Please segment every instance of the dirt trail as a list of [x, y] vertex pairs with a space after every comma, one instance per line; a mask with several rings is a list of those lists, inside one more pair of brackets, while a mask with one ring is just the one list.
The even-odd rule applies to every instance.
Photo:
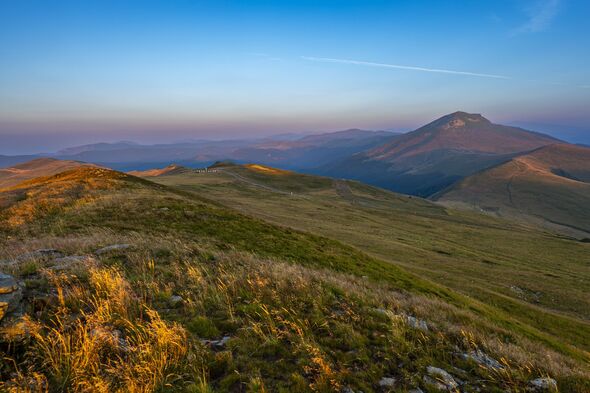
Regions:
[[352, 204], [358, 204], [358, 202], [349, 186], [345, 181], [339, 180], [334, 180], [333, 182], [333, 186], [338, 195], [342, 198], [348, 201]]
[[282, 190], [266, 185], [258, 183], [240, 175], [231, 171], [225, 170], [220, 170], [220, 172], [227, 174], [231, 176], [237, 180], [258, 188], [264, 189], [264, 190], [284, 195], [295, 196], [303, 198], [309, 198], [304, 195]]

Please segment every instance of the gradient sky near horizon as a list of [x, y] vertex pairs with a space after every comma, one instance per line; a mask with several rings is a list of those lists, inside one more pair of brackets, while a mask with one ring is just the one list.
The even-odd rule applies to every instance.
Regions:
[[48, 151], [75, 144], [126, 139], [149, 143], [202, 138], [239, 138], [281, 133], [325, 131], [354, 128], [409, 130], [454, 110], [481, 113], [494, 122], [524, 125], [577, 142], [590, 142], [590, 2], [586, 0], [394, 1], [361, 0], [243, 1], [126, 1], [64, 1], [0, 0], [0, 154], [17, 154]]

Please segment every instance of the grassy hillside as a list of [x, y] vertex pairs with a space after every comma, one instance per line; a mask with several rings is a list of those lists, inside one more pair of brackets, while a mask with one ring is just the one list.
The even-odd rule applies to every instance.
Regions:
[[391, 193], [355, 182], [337, 181], [288, 172], [274, 174], [235, 165], [217, 173], [162, 177], [153, 179], [166, 185], [175, 185], [184, 190], [191, 190], [249, 214], [272, 222], [334, 238], [376, 257], [505, 311], [524, 325], [552, 336], [556, 342], [572, 344], [586, 351], [590, 349], [587, 338], [590, 333], [590, 295], [587, 290], [589, 281], [590, 245], [527, 226], [482, 215], [448, 209], [425, 200]]
[[571, 145], [552, 145], [518, 157], [506, 163], [471, 176], [461, 181], [436, 197], [439, 201], [452, 206], [482, 210], [501, 216], [514, 217], [543, 223], [549, 227], [553, 227], [580, 237], [590, 237], [590, 149]]
[[[555, 376], [562, 391], [583, 391], [589, 386], [585, 351], [555, 341], [498, 310], [431, 283], [335, 240], [272, 224], [236, 212], [211, 201], [212, 192], [194, 193], [162, 186], [119, 173], [97, 168], [83, 168], [21, 184], [0, 194], [4, 208], [0, 217], [0, 269], [22, 280], [27, 318], [4, 320], [0, 348], [6, 361], [0, 366], [1, 388], [16, 391], [120, 391], [326, 391], [405, 391], [419, 386], [425, 391], [436, 391], [437, 382], [466, 391], [524, 391], [534, 377]], [[67, 259], [26, 252], [49, 248], [58, 249]], [[209, 179], [208, 187], [214, 188], [223, 176], [236, 177], [219, 173]], [[443, 368], [452, 375], [453, 384], [433, 367]], [[347, 189], [341, 188], [342, 198], [351, 198]], [[326, 192], [316, 185], [308, 185], [318, 193]], [[239, 181], [246, 189], [256, 186]], [[95, 251], [114, 244], [120, 246]]]
[[92, 164], [88, 164], [75, 161], [67, 161], [48, 158], [40, 158], [6, 168], [0, 168], [0, 189], [16, 185], [24, 181], [39, 177], [53, 175], [64, 171], [82, 166], [93, 166]]

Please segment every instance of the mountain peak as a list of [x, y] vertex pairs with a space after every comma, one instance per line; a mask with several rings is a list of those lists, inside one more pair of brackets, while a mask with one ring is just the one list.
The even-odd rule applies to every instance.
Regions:
[[491, 122], [480, 114], [474, 114], [458, 111], [453, 113], [446, 115], [434, 121], [431, 125], [441, 128], [445, 130], [450, 129], [455, 129], [462, 128], [466, 126], [478, 124], [491, 124]]

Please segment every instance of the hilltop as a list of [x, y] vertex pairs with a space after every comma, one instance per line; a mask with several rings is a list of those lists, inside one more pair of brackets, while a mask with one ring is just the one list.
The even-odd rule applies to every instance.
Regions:
[[153, 177], [169, 175], [178, 174], [184, 173], [190, 171], [190, 169], [180, 165], [175, 164], [171, 164], [164, 168], [146, 170], [144, 171], [129, 171], [128, 173], [131, 175], [143, 177]]
[[[553, 334], [542, 333], [495, 306], [480, 302], [329, 236], [283, 225], [223, 206], [239, 192], [257, 199], [268, 198], [266, 214], [274, 214], [277, 203], [307, 209], [326, 209], [313, 198], [323, 195], [336, 202], [326, 188], [332, 180], [258, 166], [230, 166], [214, 173], [187, 173], [153, 177], [162, 182], [184, 181], [183, 187], [160, 184], [103, 168], [78, 168], [21, 183], [1, 193], [8, 214], [0, 215], [0, 270], [17, 279], [23, 300], [19, 306], [29, 316], [20, 320], [16, 311], [9, 311], [3, 322], [0, 350], [7, 361], [0, 368], [1, 388], [112, 391], [241, 391], [392, 391], [452, 389], [493, 391], [500, 389], [524, 390], [537, 384], [557, 384], [562, 391], [584, 391], [588, 378], [586, 349], [554, 341]], [[396, 195], [358, 184], [346, 183], [334, 189], [346, 205], [337, 202], [331, 212], [351, 215], [372, 200], [382, 209], [392, 204], [432, 217], [449, 216], [447, 211], [429, 202]], [[301, 191], [277, 193], [288, 182]], [[189, 180], [204, 181], [202, 190], [189, 185]], [[263, 178], [271, 179], [264, 190], [255, 185]], [[229, 170], [253, 183], [247, 183], [225, 172]], [[564, 340], [574, 340], [564, 324]]]
[[39, 158], [6, 168], [0, 168], [0, 189], [12, 186], [27, 180], [59, 173], [67, 170], [84, 166], [87, 167], [93, 167], [94, 165], [77, 161], [63, 160], [59, 160], [51, 158]]
[[354, 155], [340, 162], [331, 163], [319, 169], [317, 173], [360, 180], [372, 184], [395, 191], [423, 196], [428, 196], [444, 188], [466, 176], [508, 160], [516, 155], [543, 146], [560, 142], [550, 136], [517, 128], [495, 124], [479, 114], [471, 114], [463, 112], [456, 112], [440, 118], [414, 131], [404, 134], [376, 147]]
[[436, 196], [435, 199], [450, 206], [473, 208], [502, 216], [539, 221], [551, 228], [558, 228], [567, 233], [583, 237], [590, 237], [590, 149], [576, 145], [556, 144], [541, 148], [515, 158], [505, 163], [468, 177]]

